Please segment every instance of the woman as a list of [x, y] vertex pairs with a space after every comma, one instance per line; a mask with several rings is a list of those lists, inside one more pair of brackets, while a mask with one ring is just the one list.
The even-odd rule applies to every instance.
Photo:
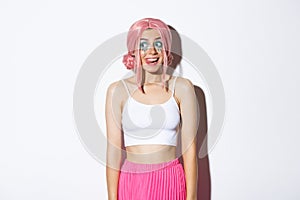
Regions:
[[[193, 85], [190, 80], [180, 77], [170, 75], [165, 72], [172, 61], [171, 48], [172, 37], [170, 30], [166, 24], [160, 20], [151, 18], [145, 18], [134, 23], [130, 28], [127, 39], [128, 54], [124, 56], [123, 62], [127, 68], [135, 71], [134, 76], [113, 83], [108, 87], [106, 102], [107, 150], [107, 166], [106, 170], [108, 194], [109, 200], [170, 200], [176, 199], [185, 200], [195, 200], [197, 196], [197, 173], [196, 138], [198, 119], [198, 105]], [[179, 130], [180, 132], [183, 167], [176, 156], [176, 150]], [[123, 137], [126, 150], [126, 159], [122, 164], [122, 145]]]

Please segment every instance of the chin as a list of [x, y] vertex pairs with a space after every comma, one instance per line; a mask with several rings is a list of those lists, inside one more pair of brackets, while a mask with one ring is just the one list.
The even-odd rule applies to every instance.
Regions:
[[154, 66], [144, 65], [143, 68], [144, 70], [150, 73], [152, 73], [159, 72], [161, 67], [162, 67], [162, 65], [158, 65]]

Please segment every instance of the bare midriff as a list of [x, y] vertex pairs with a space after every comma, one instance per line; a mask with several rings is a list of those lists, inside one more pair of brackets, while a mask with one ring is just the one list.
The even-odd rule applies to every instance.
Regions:
[[138, 145], [130, 146], [126, 147], [127, 155], [127, 160], [132, 162], [150, 164], [166, 162], [173, 160], [176, 158], [176, 146], [166, 145], [144, 144], [142, 145]]

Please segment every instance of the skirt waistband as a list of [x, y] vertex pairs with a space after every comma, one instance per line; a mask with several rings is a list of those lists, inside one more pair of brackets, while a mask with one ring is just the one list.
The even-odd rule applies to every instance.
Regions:
[[174, 158], [176, 159], [170, 161], [159, 163], [137, 163], [129, 161], [126, 158], [121, 168], [122, 173], [123, 172], [134, 173], [139, 173], [155, 171], [167, 168], [180, 164], [180, 162], [178, 158]]

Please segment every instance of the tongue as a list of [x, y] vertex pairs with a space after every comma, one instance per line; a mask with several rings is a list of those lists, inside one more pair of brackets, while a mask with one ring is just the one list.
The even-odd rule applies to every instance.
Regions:
[[149, 60], [146, 62], [151, 63], [156, 63], [157, 61], [157, 59], [152, 61]]
[[157, 60], [152, 61], [148, 60], [146, 60], [146, 63], [149, 64], [153, 64], [157, 62]]

